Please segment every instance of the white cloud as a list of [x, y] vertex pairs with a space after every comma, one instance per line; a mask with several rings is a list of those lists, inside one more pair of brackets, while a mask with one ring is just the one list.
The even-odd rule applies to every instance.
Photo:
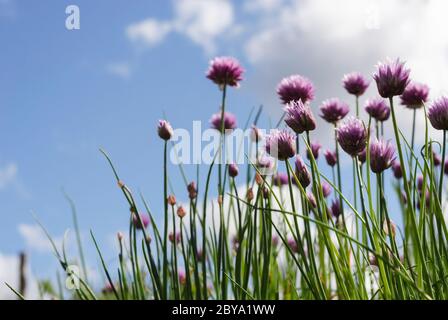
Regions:
[[11, 163], [2, 168], [0, 168], [0, 190], [5, 188], [9, 185], [15, 181], [17, 174], [18, 169], [16, 164], [15, 163]]
[[[24, 224], [20, 224], [18, 227], [18, 231], [23, 238], [27, 247], [32, 250], [35, 250], [42, 253], [48, 253], [53, 252], [53, 248], [49, 240], [42, 229], [36, 224], [32, 225]], [[58, 249], [61, 248], [62, 242], [62, 237], [55, 237], [53, 239]]]
[[[253, 33], [248, 37], [244, 50], [247, 58], [254, 67], [251, 82], [247, 84], [261, 100], [276, 114], [280, 114], [280, 105], [274, 89], [281, 78], [294, 73], [302, 74], [310, 78], [316, 85], [316, 100], [313, 104], [316, 113], [321, 100], [338, 95], [353, 105], [353, 97], [348, 96], [341, 87], [341, 79], [344, 73], [356, 70], [370, 76], [374, 70], [374, 65], [387, 57], [401, 57], [412, 70], [411, 77], [417, 81], [429, 83], [432, 97], [439, 95], [447, 89], [443, 87], [448, 81], [448, 74], [438, 71], [448, 69], [448, 60], [446, 56], [448, 49], [448, 38], [445, 33], [448, 28], [448, 21], [445, 16], [448, 9], [448, 2], [442, 0], [424, 1], [393, 1], [381, 0], [374, 2], [366, 0], [342, 0], [337, 2], [330, 0], [294, 0], [268, 15], [260, 15]], [[400, 109], [400, 123], [408, 127], [411, 122], [411, 112]], [[373, 82], [366, 97], [378, 95]], [[327, 133], [319, 132], [320, 139], [326, 141]], [[424, 118], [419, 116], [419, 126], [423, 125]], [[329, 132], [329, 127], [323, 126]]]
[[127, 28], [127, 36], [132, 40], [142, 42], [150, 46], [158, 45], [171, 32], [176, 32], [187, 37], [192, 41], [200, 46], [207, 52], [213, 52], [216, 48], [216, 39], [222, 34], [227, 31], [231, 33], [231, 28], [234, 21], [234, 9], [232, 3], [227, 0], [184, 0], [173, 2], [174, 10], [174, 15], [172, 19], [168, 21], [161, 21], [151, 18], [145, 20], [131, 25]]
[[124, 79], [128, 79], [131, 75], [132, 73], [132, 69], [130, 64], [126, 62], [119, 62], [115, 63], [112, 63], [106, 66], [106, 71], [109, 73]]
[[[7, 283], [15, 289], [18, 289], [19, 285], [19, 256], [4, 255], [0, 253], [0, 300], [11, 299], [15, 299], [18, 297], [4, 284]], [[25, 273], [26, 275], [26, 285], [25, 298], [30, 299], [38, 299], [38, 286], [37, 282], [35, 278], [27, 266]]]
[[161, 42], [170, 31], [171, 31], [172, 27], [170, 22], [160, 22], [154, 19], [146, 19], [146, 20], [133, 24], [128, 27], [126, 31], [127, 36], [133, 41], [141, 42], [147, 45], [152, 46], [156, 45]]

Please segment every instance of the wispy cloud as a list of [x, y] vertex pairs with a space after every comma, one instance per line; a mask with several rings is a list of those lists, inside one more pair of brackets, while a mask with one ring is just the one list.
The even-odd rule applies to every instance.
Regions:
[[16, 164], [14, 163], [10, 163], [5, 166], [1, 168], [0, 169], [0, 190], [4, 189], [14, 182], [17, 176], [18, 168]]
[[128, 79], [131, 77], [132, 73], [132, 69], [131, 65], [127, 62], [114, 62], [116, 63], [111, 63], [106, 66], [106, 71], [111, 74], [123, 79]]
[[195, 43], [200, 46], [208, 53], [215, 51], [217, 38], [225, 32], [229, 32], [234, 26], [234, 8], [230, 0], [183, 0], [173, 2], [174, 13], [172, 20], [163, 21], [151, 18], [135, 23], [127, 27], [126, 34], [130, 40], [142, 43], [150, 46], [154, 46], [161, 43], [169, 33], [176, 32], [185, 36]]
[[[20, 224], [18, 227], [18, 232], [22, 237], [24, 241], [26, 246], [29, 250], [33, 250], [42, 253], [49, 253], [53, 251], [53, 249], [49, 240], [41, 228], [36, 224], [32, 225], [28, 224]], [[62, 247], [63, 237], [54, 237], [53, 240], [58, 248], [59, 249]]]

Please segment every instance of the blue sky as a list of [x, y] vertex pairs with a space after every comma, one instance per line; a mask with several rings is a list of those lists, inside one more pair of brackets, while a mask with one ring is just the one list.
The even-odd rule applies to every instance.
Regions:
[[[60, 237], [71, 224], [69, 207], [61, 191], [62, 187], [76, 202], [92, 265], [96, 264], [93, 248], [87, 236], [88, 230], [93, 229], [109, 258], [113, 258], [111, 240], [116, 231], [126, 229], [128, 208], [115, 183], [110, 169], [97, 148], [102, 147], [109, 152], [123, 179], [135, 191], [142, 191], [156, 214], [162, 207], [162, 144], [155, 133], [156, 122], [165, 112], [174, 127], [191, 128], [192, 120], [201, 120], [206, 125], [211, 114], [218, 109], [220, 93], [204, 76], [210, 58], [216, 55], [235, 55], [247, 70], [241, 89], [230, 91], [229, 108], [243, 124], [252, 107], [265, 104], [266, 114], [263, 123], [268, 124], [267, 115], [277, 120], [281, 107], [275, 93], [275, 86], [282, 77], [298, 72], [312, 79], [317, 87], [315, 110], [323, 99], [338, 96], [353, 104], [353, 100], [341, 89], [340, 80], [344, 73], [357, 70], [369, 75], [374, 69], [374, 64], [386, 57], [402, 57], [413, 70], [412, 78], [431, 84], [433, 95], [444, 93], [447, 75], [437, 71], [447, 66], [448, 38], [445, 34], [445, 1], [426, 3], [413, 2], [401, 11], [402, 2], [379, 1], [373, 6], [367, 1], [345, 0], [336, 8], [333, 1], [282, 0], [230, 1], [225, 0], [145, 1], [103, 0], [45, 1], [0, 0], [0, 189], [0, 254], [10, 256], [25, 248], [31, 255], [32, 269], [37, 275], [52, 276], [56, 267], [48, 248], [29, 226], [35, 226], [30, 212], [34, 211], [55, 237]], [[65, 27], [65, 9], [71, 3], [80, 7], [81, 29], [69, 31]], [[330, 143], [329, 127], [320, 122], [323, 129], [315, 133], [325, 146]], [[182, 198], [183, 186], [177, 169], [171, 167], [173, 184]], [[400, 120], [407, 127], [411, 113], [404, 112]], [[372, 85], [367, 96], [377, 95]], [[187, 168], [189, 176], [193, 178], [194, 168]]]

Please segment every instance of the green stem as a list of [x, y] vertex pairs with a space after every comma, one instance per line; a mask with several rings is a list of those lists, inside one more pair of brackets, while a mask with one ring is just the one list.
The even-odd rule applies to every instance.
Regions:
[[446, 130], [444, 130], [443, 133], [443, 138], [442, 153], [442, 157], [440, 167], [439, 188], [438, 195], [440, 203], [442, 204], [442, 198], [443, 184], [444, 172], [444, 168], [446, 149]]

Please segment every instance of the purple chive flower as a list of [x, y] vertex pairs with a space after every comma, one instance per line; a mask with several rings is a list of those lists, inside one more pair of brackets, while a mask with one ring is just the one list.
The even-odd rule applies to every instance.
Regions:
[[[310, 147], [312, 154], [315, 160], [317, 160], [319, 155], [319, 151], [322, 146], [319, 142], [311, 142]], [[308, 160], [311, 160], [311, 158], [308, 148], [306, 152]]]
[[238, 166], [236, 164], [232, 163], [233, 164], [230, 164], [228, 168], [229, 174], [229, 176], [233, 178], [237, 176], [238, 176], [239, 170]]
[[262, 156], [257, 159], [257, 163], [256, 164], [259, 169], [270, 169], [272, 168], [274, 164], [272, 158], [266, 156]]
[[400, 97], [401, 101], [401, 104], [411, 109], [416, 109], [422, 107], [425, 102], [427, 102], [428, 97], [429, 93], [429, 87], [424, 84], [412, 82], [406, 88]]
[[287, 240], [287, 244], [289, 248], [290, 248], [293, 253], [297, 253], [298, 251], [298, 247], [297, 242], [292, 238], [290, 238]]
[[340, 203], [338, 199], [336, 199], [332, 201], [331, 208], [331, 212], [332, 216], [338, 219], [341, 213], [341, 208]]
[[336, 153], [332, 151], [327, 149], [324, 153], [325, 158], [327, 163], [330, 167], [334, 167], [335, 166], [337, 162], [337, 158]]
[[349, 106], [345, 103], [336, 98], [332, 98], [324, 101], [320, 107], [320, 111], [321, 111], [320, 117], [327, 121], [327, 122], [335, 124], [336, 123], [340, 120], [344, 118], [349, 112]]
[[364, 148], [364, 150], [359, 153], [358, 155], [358, 159], [362, 165], [363, 164], [366, 162], [367, 151], [366, 153], [366, 148]]
[[435, 167], [438, 167], [441, 163], [441, 158], [437, 153], [433, 151], [432, 153], [433, 157], [433, 163]]
[[379, 140], [376, 139], [370, 143], [370, 164], [371, 170], [375, 173], [380, 173], [387, 169], [391, 166], [394, 159], [395, 149], [389, 141]]
[[392, 170], [395, 178], [397, 179], [401, 179], [403, 175], [400, 163], [397, 161], [393, 161], [392, 164]]
[[[224, 112], [224, 128], [226, 135], [230, 131], [235, 129], [237, 125], [236, 116], [228, 112]], [[220, 111], [214, 114], [213, 114], [210, 120], [211, 127], [219, 131], [221, 131], [221, 125], [222, 127], [221, 120], [222, 112]]]
[[377, 84], [378, 91], [381, 97], [386, 98], [390, 98], [403, 94], [406, 87], [410, 82], [409, 78], [410, 70], [404, 67], [404, 63], [397, 59], [394, 61], [388, 60], [384, 63], [380, 62], [377, 66], [377, 71], [372, 75]]
[[[148, 226], [150, 222], [150, 219], [148, 215], [141, 213], [139, 214], [140, 218], [140, 220], [136, 214], [133, 214], [132, 220], [135, 228], [140, 229], [146, 229]], [[141, 223], [140, 221], [141, 218]]]
[[157, 128], [158, 134], [160, 138], [166, 141], [170, 140], [173, 135], [173, 129], [169, 122], [164, 120], [159, 120], [158, 126]]
[[279, 237], [277, 235], [273, 235], [272, 238], [272, 245], [273, 247], [277, 247], [279, 243]]
[[347, 153], [353, 157], [357, 156], [359, 153], [363, 151], [366, 145], [367, 133], [364, 125], [362, 121], [353, 117], [351, 117], [342, 124], [336, 129], [337, 139], [343, 150]]
[[179, 282], [181, 285], [185, 285], [186, 283], [186, 275], [184, 271], [183, 270], [179, 270], [178, 273]]
[[445, 159], [444, 168], [444, 172], [447, 176], [448, 174], [448, 158], [446, 161]]
[[418, 191], [421, 191], [423, 188], [424, 180], [422, 175], [419, 175], [417, 178], [417, 187]]
[[288, 176], [286, 173], [282, 172], [279, 172], [274, 175], [273, 180], [274, 185], [279, 186], [288, 185]]
[[381, 122], [385, 121], [389, 118], [390, 114], [390, 109], [382, 97], [377, 99], [370, 99], [366, 101], [365, 110], [369, 115], [377, 121]]
[[169, 232], [168, 237], [169, 241], [172, 243], [176, 243], [176, 244], [181, 242], [182, 239], [181, 234], [180, 232], [176, 232], [175, 236], [173, 232]]
[[369, 82], [365, 79], [363, 75], [357, 72], [354, 72], [344, 75], [343, 80], [342, 78], [344, 88], [346, 89], [348, 93], [354, 95], [358, 97], [362, 95], [365, 92], [369, 85]]
[[[299, 181], [301, 185], [304, 189], [309, 185], [311, 181], [311, 177], [309, 172], [308, 169], [299, 154], [298, 156], [297, 154], [295, 162], [296, 172], [296, 176]], [[295, 179], [292, 180], [295, 182]]]
[[317, 207], [317, 204], [316, 199], [312, 193], [308, 192], [307, 193], [307, 198], [312, 207], [315, 208]]
[[235, 87], [239, 87], [239, 83], [242, 79], [242, 75], [244, 71], [241, 66], [239, 62], [235, 58], [229, 57], [217, 57], [210, 61], [209, 69], [206, 74], [206, 77], [222, 88], [226, 85]]
[[316, 127], [316, 121], [312, 112], [308, 105], [303, 103], [300, 99], [299, 101], [292, 101], [286, 104], [284, 110], [286, 114], [285, 122], [296, 134], [300, 134], [306, 131], [308, 132], [314, 130]]
[[292, 157], [296, 154], [295, 138], [293, 134], [292, 134], [287, 130], [272, 130], [270, 134], [266, 138], [266, 150], [271, 156], [280, 160], [286, 160]]
[[311, 81], [304, 77], [299, 75], [293, 75], [286, 78], [282, 79], [277, 88], [277, 93], [284, 104], [286, 104], [292, 101], [302, 101], [304, 104], [314, 99], [314, 87]]
[[429, 107], [428, 112], [428, 117], [433, 127], [438, 130], [448, 130], [448, 97], [444, 96], [434, 101], [432, 105]]
[[322, 189], [322, 193], [324, 197], [325, 198], [326, 198], [331, 194], [332, 188], [326, 181], [322, 181], [321, 184]]

